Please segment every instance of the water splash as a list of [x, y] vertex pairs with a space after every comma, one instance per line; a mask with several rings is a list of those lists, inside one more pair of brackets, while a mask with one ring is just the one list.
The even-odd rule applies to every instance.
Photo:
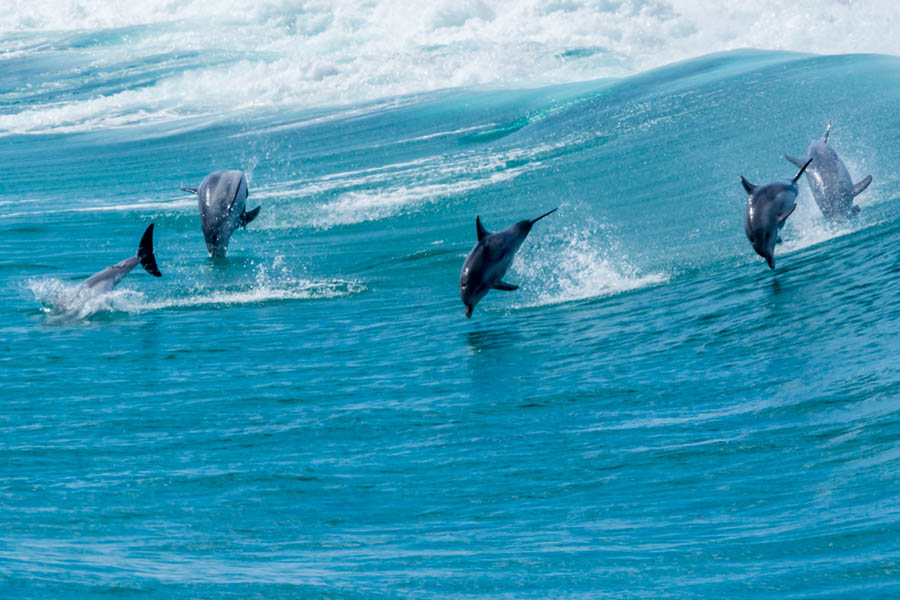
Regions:
[[[589, 222], [583, 225], [574, 225], [560, 228], [519, 252], [512, 269], [519, 279], [531, 282], [523, 287], [533, 291], [530, 296], [521, 306], [541, 306], [610, 295], [667, 282], [670, 277], [664, 273], [645, 273], [633, 264], [602, 226], [595, 222]], [[533, 242], [527, 239], [526, 244]]]
[[360, 281], [340, 279], [317, 279], [298, 277], [290, 273], [281, 257], [276, 257], [272, 266], [258, 265], [253, 282], [217, 288], [196, 285], [184, 293], [173, 292], [170, 287], [161, 296], [121, 287], [103, 294], [84, 287], [79, 283], [65, 282], [55, 278], [31, 279], [26, 285], [47, 315], [46, 322], [50, 324], [63, 324], [89, 320], [96, 315], [117, 313], [136, 314], [172, 309], [219, 307], [290, 300], [310, 300], [334, 298], [358, 294], [368, 289]]

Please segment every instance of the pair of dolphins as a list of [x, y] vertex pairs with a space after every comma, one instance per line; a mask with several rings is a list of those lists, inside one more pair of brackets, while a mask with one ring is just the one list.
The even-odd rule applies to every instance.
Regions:
[[[205, 177], [198, 188], [181, 188], [183, 190], [197, 195], [201, 218], [201, 225], [209, 254], [213, 257], [224, 257], [232, 234], [239, 227], [244, 227], [259, 215], [260, 206], [247, 212], [245, 203], [248, 196], [248, 186], [244, 172], [239, 170], [225, 170], [211, 173]], [[147, 272], [156, 277], [163, 276], [157, 266], [153, 249], [153, 226], [152, 222], [146, 229], [140, 241], [137, 254], [98, 272], [81, 283], [80, 287], [98, 292], [106, 292], [112, 290], [119, 281], [140, 263]]]
[[860, 209], [853, 204], [853, 199], [868, 187], [872, 180], [870, 175], [854, 185], [846, 166], [827, 141], [832, 126], [829, 121], [822, 141], [814, 140], [809, 147], [806, 159], [801, 159], [785, 154], [785, 158], [801, 169], [791, 181], [780, 181], [758, 186], [751, 183], [742, 176], [740, 180], [749, 197], [744, 217], [745, 232], [755, 251], [766, 260], [769, 267], [774, 269], [774, 246], [781, 241], [779, 233], [788, 218], [796, 208], [796, 198], [798, 194], [797, 182], [805, 171], [815, 200], [827, 221], [834, 221], [848, 218], [857, 214]]
[[[853, 205], [853, 199], [868, 187], [872, 179], [870, 175], [854, 185], [846, 167], [837, 154], [827, 143], [831, 125], [829, 121], [822, 141], [815, 140], [811, 143], [805, 161], [785, 154], [785, 158], [801, 169], [791, 181], [780, 181], [758, 186], [751, 183], [742, 176], [740, 180], [749, 196], [744, 221], [746, 235], [755, 251], [766, 260], [770, 268], [774, 269], [774, 246], [781, 241], [779, 234], [787, 219], [796, 210], [797, 182], [805, 171], [815, 199], [826, 220], [832, 221], [856, 215], [860, 207]], [[459, 287], [460, 296], [466, 308], [466, 316], [471, 318], [475, 305], [492, 289], [507, 291], [517, 290], [518, 286], [502, 281], [516, 253], [535, 222], [555, 211], [555, 209], [535, 219], [522, 221], [501, 232], [489, 234], [481, 224], [480, 217], [476, 217], [477, 243], [466, 259], [460, 276]]]

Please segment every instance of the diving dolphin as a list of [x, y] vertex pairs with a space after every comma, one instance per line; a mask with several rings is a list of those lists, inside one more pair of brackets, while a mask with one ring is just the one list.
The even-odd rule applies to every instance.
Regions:
[[[873, 179], [870, 174], [855, 185], [846, 167], [835, 151], [827, 142], [831, 126], [829, 121], [822, 141], [814, 140], [809, 146], [807, 158], [813, 161], [806, 175], [816, 203], [827, 220], [844, 219], [858, 213], [860, 208], [853, 204], [853, 199], [867, 188]], [[783, 156], [798, 167], [802, 165], [805, 159], [799, 159], [786, 154]]]
[[224, 170], [211, 173], [205, 177], [198, 188], [180, 188], [185, 191], [196, 194], [198, 198], [202, 228], [210, 256], [217, 257], [225, 257], [232, 233], [239, 227], [245, 227], [259, 214], [260, 206], [250, 211], [245, 211], [245, 202], [248, 195], [248, 187], [244, 172], [239, 170]]
[[114, 265], [108, 267], [93, 275], [80, 284], [79, 288], [102, 292], [111, 291], [139, 262], [147, 272], [156, 277], [161, 277], [162, 275], [157, 266], [153, 249], [153, 243], [152, 239], [154, 226], [152, 222], [146, 229], [140, 241], [137, 254]]
[[781, 240], [779, 233], [788, 218], [796, 208], [796, 199], [798, 192], [797, 181], [812, 161], [810, 158], [801, 168], [795, 177], [789, 181], [780, 181], [758, 186], [751, 183], [741, 175], [741, 182], [748, 195], [748, 200], [744, 220], [745, 232], [755, 251], [766, 260], [770, 268], [774, 270], [774, 248]]
[[476, 216], [477, 243], [467, 257], [460, 274], [459, 287], [460, 296], [466, 308], [466, 317], [470, 318], [477, 303], [492, 289], [512, 291], [519, 287], [502, 281], [514, 258], [515, 254], [536, 222], [558, 210], [554, 209], [534, 219], [521, 221], [500, 232], [490, 233], [481, 225], [480, 217]]

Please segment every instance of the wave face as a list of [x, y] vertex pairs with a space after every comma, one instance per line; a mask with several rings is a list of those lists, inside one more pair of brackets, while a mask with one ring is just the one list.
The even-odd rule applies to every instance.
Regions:
[[[771, 1], [763, 11], [725, 11], [715, 30], [688, 26], [701, 17], [685, 3], [446, 3], [415, 14], [399, 5], [285, 2], [247, 5], [182, 1], [113, 9], [103, 3], [63, 2], [0, 7], [0, 19], [13, 25], [4, 39], [0, 158], [6, 167], [0, 186], [0, 375], [4, 394], [0, 445], [0, 597], [78, 598], [119, 593], [157, 597], [636, 597], [892, 597], [900, 595], [898, 485], [900, 303], [898, 189], [900, 59], [879, 55], [817, 55], [749, 50], [714, 54], [650, 70], [659, 60], [710, 48], [749, 44], [772, 14], [788, 15], [772, 44], [807, 51], [840, 27], [833, 51], [889, 24], [855, 19], [844, 4], [829, 5], [826, 25]], [[871, 173], [858, 218], [836, 227], [822, 220], [805, 182], [770, 271], [744, 238], [742, 174], [755, 183], [790, 178], [797, 171], [781, 154], [801, 155], [832, 120], [831, 141], [856, 181]], [[475, 215], [493, 232], [556, 207], [560, 210], [535, 225], [506, 278], [520, 290], [489, 293], [467, 321], [457, 290], [460, 267], [475, 241]], [[178, 191], [225, 167], [246, 169], [258, 218], [232, 238], [227, 261], [207, 259], [194, 197]], [[81, 295], [79, 281], [133, 253], [150, 221], [162, 280], [136, 269], [108, 296]], [[640, 33], [659, 27], [670, 33], [656, 47]], [[494, 54], [476, 40], [494, 37]]]

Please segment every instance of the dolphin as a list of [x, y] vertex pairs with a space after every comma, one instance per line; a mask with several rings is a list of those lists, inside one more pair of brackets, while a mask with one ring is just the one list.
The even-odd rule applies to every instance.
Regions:
[[107, 292], [113, 289], [119, 282], [123, 278], [140, 263], [147, 272], [156, 277], [161, 277], [162, 275], [157, 266], [153, 249], [153, 243], [152, 239], [154, 226], [152, 222], [146, 229], [140, 241], [137, 254], [102, 270], [88, 278], [78, 286], [82, 289], [87, 289], [97, 292]]
[[[872, 180], [871, 174], [854, 184], [846, 167], [835, 151], [827, 142], [831, 126], [829, 121], [822, 141], [814, 140], [809, 147], [807, 157], [813, 161], [806, 175], [816, 203], [827, 220], [831, 221], [847, 218], [858, 213], [860, 208], [853, 204], [853, 199], [867, 188]], [[806, 159], [801, 159], [785, 154], [784, 157], [798, 167], [802, 166]]]
[[782, 242], [779, 233], [787, 219], [796, 209], [796, 199], [798, 192], [797, 181], [812, 161], [810, 158], [800, 169], [796, 176], [791, 181], [780, 181], [758, 186], [751, 183], [741, 175], [740, 181], [748, 194], [748, 200], [744, 220], [745, 232], [755, 251], [766, 260], [770, 268], [774, 270], [774, 250], [776, 243]]
[[198, 188], [180, 188], [184, 191], [196, 194], [198, 198], [203, 233], [210, 256], [217, 257], [225, 257], [232, 233], [239, 227], [244, 227], [256, 218], [259, 212], [260, 206], [250, 211], [245, 211], [245, 202], [248, 195], [248, 187], [244, 172], [239, 170], [224, 170], [211, 173], [205, 177]]
[[460, 274], [459, 287], [460, 296], [466, 308], [466, 317], [470, 318], [477, 303], [492, 289], [512, 291], [519, 287], [501, 280], [511, 265], [517, 251], [535, 223], [558, 209], [554, 209], [534, 219], [521, 221], [500, 232], [490, 233], [485, 229], [480, 220], [480, 216], [476, 216], [477, 243], [467, 257]]

